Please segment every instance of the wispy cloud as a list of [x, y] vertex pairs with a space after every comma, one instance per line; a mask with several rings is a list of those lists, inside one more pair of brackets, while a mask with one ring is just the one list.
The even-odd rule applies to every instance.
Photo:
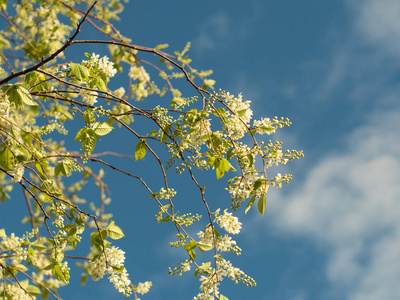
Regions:
[[400, 250], [400, 117], [400, 91], [398, 87], [398, 68], [400, 60], [400, 2], [393, 0], [369, 1], [347, 1], [354, 18], [354, 26], [346, 39], [341, 41], [333, 51], [320, 86], [314, 98], [331, 100], [335, 91], [349, 87], [345, 98], [337, 101], [365, 101], [372, 109], [354, 113], [363, 113], [359, 126], [345, 133], [342, 138], [343, 143], [334, 152], [321, 156], [305, 176], [302, 189], [270, 200], [270, 217], [281, 231], [310, 238], [327, 250], [326, 277], [334, 289], [340, 289], [348, 300], [400, 299]]
[[356, 19], [355, 24], [356, 29], [359, 31], [366, 41], [399, 58], [400, 58], [400, 24], [399, 20], [400, 16], [400, 2], [396, 0], [381, 0], [379, 1], [371, 0], [365, 1], [347, 1], [347, 2], [353, 10]]
[[400, 297], [400, 290], [397, 285], [400, 280], [400, 251], [400, 184], [400, 157], [400, 141], [398, 137], [400, 122], [397, 112], [375, 113], [368, 123], [356, 130], [348, 136], [347, 144], [342, 153], [327, 156], [309, 172], [302, 189], [290, 195], [285, 195], [285, 200], [279, 199], [271, 202], [271, 209], [279, 228], [289, 232], [311, 237], [318, 243], [326, 245], [330, 252], [327, 264], [327, 278], [336, 286], [345, 289], [348, 293], [348, 299], [396, 299]]
[[216, 12], [205, 19], [203, 23], [199, 24], [197, 37], [193, 42], [195, 51], [201, 53], [207, 50], [214, 50], [217, 48], [222, 48], [226, 51], [227, 47], [231, 48], [235, 46], [236, 43], [242, 42], [253, 29], [257, 26], [257, 22], [262, 18], [263, 12], [260, 6], [257, 2], [253, 2], [251, 6], [245, 6], [240, 16], [234, 16], [227, 10], [220, 12]]

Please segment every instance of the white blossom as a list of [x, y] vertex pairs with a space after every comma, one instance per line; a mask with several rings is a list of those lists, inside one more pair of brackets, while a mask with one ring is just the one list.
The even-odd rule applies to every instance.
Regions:
[[0, 116], [7, 117], [8, 117], [10, 110], [10, 104], [9, 100], [8, 95], [4, 94], [0, 94]]
[[20, 182], [22, 179], [24, 173], [24, 169], [25, 169], [23, 165], [18, 163], [17, 163], [10, 172], [13, 176], [13, 179], [11, 179], [15, 182]]
[[97, 101], [97, 97], [98, 93], [95, 91], [91, 91], [84, 89], [80, 89], [79, 95], [82, 96], [83, 101], [90, 105], [92, 105], [96, 103]]
[[147, 281], [143, 283], [139, 283], [136, 288], [136, 292], [140, 294], [143, 294], [148, 293], [152, 285], [152, 283], [153, 282]]
[[[226, 208], [223, 214], [224, 215], [217, 215], [215, 219], [215, 220], [220, 227], [224, 229], [229, 233], [233, 234], [237, 234], [240, 232], [242, 223], [238, 221], [238, 217], [232, 216], [232, 213], [228, 213]], [[219, 210], [216, 212], [219, 213]]]

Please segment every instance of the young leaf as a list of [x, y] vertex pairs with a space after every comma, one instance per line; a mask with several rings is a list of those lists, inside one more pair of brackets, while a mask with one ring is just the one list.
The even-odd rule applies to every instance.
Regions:
[[170, 126], [166, 126], [163, 131], [162, 130], [160, 144], [162, 144], [166, 142], [168, 138], [168, 135], [165, 133], [168, 133], [170, 128]]
[[83, 115], [83, 117], [85, 121], [88, 126], [92, 126], [95, 123], [96, 119], [95, 114], [91, 108], [87, 107], [84, 112]]
[[262, 216], [263, 215], [264, 215], [266, 204], [266, 197], [265, 195], [261, 195], [263, 196], [259, 199], [258, 204], [258, 209]]
[[200, 251], [208, 251], [213, 249], [214, 248], [213, 245], [205, 244], [201, 243], [197, 243], [197, 245]]
[[227, 159], [223, 158], [219, 160], [216, 167], [216, 171], [217, 179], [219, 179], [223, 177], [225, 173], [233, 168], [235, 170], [231, 165]]
[[4, 147], [3, 150], [0, 151], [0, 166], [4, 168], [7, 171], [11, 169], [14, 164], [14, 156], [12, 152], [6, 147]]
[[116, 240], [124, 237], [125, 236], [123, 233], [123, 232], [119, 226], [115, 225], [115, 222], [113, 221], [111, 221], [107, 228], [108, 236], [113, 239]]
[[23, 86], [19, 85], [17, 85], [17, 92], [19, 95], [23, 103], [30, 106], [35, 106], [39, 105], [37, 104], [33, 101], [32, 97], [29, 92], [29, 91], [24, 88]]
[[93, 124], [93, 129], [95, 134], [102, 136], [107, 134], [113, 130], [114, 128], [107, 123], [105, 122], [97, 122]]
[[246, 215], [248, 211], [252, 206], [253, 204], [256, 199], [256, 198], [255, 194], [249, 201], [249, 202], [246, 207], [245, 212]]
[[145, 157], [147, 149], [145, 143], [141, 140], [139, 140], [136, 146], [135, 153], [135, 159], [138, 160], [139, 160]]
[[87, 68], [86, 67], [76, 63], [70, 63], [69, 65], [71, 69], [71, 73], [75, 78], [78, 81], [84, 81], [88, 80], [89, 73]]
[[190, 243], [185, 244], [184, 249], [186, 250], [190, 250], [194, 249], [197, 245], [197, 244], [196, 242], [192, 240], [193, 241], [188, 242]]

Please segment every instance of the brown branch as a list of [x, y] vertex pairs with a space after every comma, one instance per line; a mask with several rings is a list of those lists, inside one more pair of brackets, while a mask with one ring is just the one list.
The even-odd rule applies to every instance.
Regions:
[[88, 10], [82, 20], [78, 23], [77, 28], [75, 32], [61, 48], [56, 51], [47, 58], [46, 59], [42, 58], [42, 61], [33, 66], [29, 68], [16, 73], [14, 73], [6, 78], [0, 81], [0, 86], [6, 83], [7, 83], [13, 79], [31, 72], [37, 70], [42, 66], [47, 63], [51, 61], [68, 48], [76, 37], [80, 31], [82, 25], [86, 19], [89, 13], [97, 3], [97, 0], [96, 0]]

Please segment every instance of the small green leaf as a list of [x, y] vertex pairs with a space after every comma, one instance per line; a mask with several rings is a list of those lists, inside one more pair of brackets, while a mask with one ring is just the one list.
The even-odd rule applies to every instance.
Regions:
[[259, 189], [262, 185], [266, 183], [266, 180], [264, 178], [260, 178], [254, 182], [253, 185], [253, 189], [255, 190]]
[[196, 242], [192, 240], [193, 241], [188, 242], [190, 243], [185, 244], [184, 249], [188, 251], [189, 250], [190, 250], [194, 249], [197, 245], [197, 244]]
[[136, 146], [135, 153], [135, 159], [138, 160], [143, 159], [145, 157], [147, 149], [146, 148], [145, 142], [141, 140], [139, 140]]
[[216, 169], [217, 180], [223, 177], [225, 173], [226, 172], [233, 169], [234, 170], [235, 170], [231, 165], [227, 159], [223, 158], [217, 162]]
[[213, 245], [200, 243], [197, 243], [197, 245], [200, 251], [208, 251], [213, 249], [214, 248]]
[[262, 195], [258, 202], [258, 209], [262, 216], [263, 215], [264, 215], [266, 204], [266, 199], [265, 195]]
[[95, 134], [102, 136], [107, 134], [111, 132], [114, 128], [107, 123], [105, 122], [97, 122], [93, 124], [93, 129]]
[[4, 168], [7, 172], [8, 171], [13, 167], [14, 163], [14, 156], [12, 152], [6, 147], [4, 147], [3, 150], [0, 151], [0, 166]]
[[247, 213], [252, 206], [255, 200], [256, 200], [256, 196], [254, 195], [249, 201], [249, 202], [246, 207], [245, 212], [246, 215]]
[[91, 127], [95, 122], [96, 121], [96, 117], [95, 114], [91, 108], [87, 107], [84, 112], [83, 115], [83, 117], [87, 125]]
[[89, 72], [87, 68], [86, 67], [76, 63], [70, 63], [69, 65], [71, 69], [71, 73], [75, 78], [78, 81], [87, 81], [89, 78]]
[[167, 216], [161, 219], [160, 221], [165, 222], [166, 222], [170, 221], [171, 217], [170, 219], [170, 215], [167, 215]]
[[228, 300], [230, 299], [225, 296], [221, 294], [220, 295], [219, 300]]
[[102, 78], [96, 78], [94, 81], [95, 86], [97, 86], [101, 91], [106, 92], [107, 92], [107, 88], [106, 83]]
[[102, 245], [102, 239], [104, 242], [107, 236], [107, 230], [100, 230], [100, 231], [102, 238], [101, 240], [100, 235], [98, 231], [92, 233], [91, 238], [91, 246], [98, 245]]
[[30, 106], [35, 106], [39, 105], [37, 104], [33, 101], [32, 97], [29, 92], [29, 91], [24, 88], [23, 86], [19, 85], [17, 85], [17, 92], [19, 95], [23, 103]]
[[41, 293], [40, 289], [36, 286], [30, 285], [26, 288], [26, 291], [33, 295], [40, 295]]
[[123, 232], [119, 226], [115, 225], [115, 222], [113, 221], [111, 221], [107, 228], [108, 236], [113, 239], [116, 240], [124, 237], [125, 236], [123, 233]]
[[168, 138], [168, 135], [165, 133], [168, 133], [170, 128], [170, 126], [166, 126], [164, 129], [163, 131], [162, 129], [160, 144], [162, 144], [166, 142]]
[[196, 256], [196, 252], [192, 249], [188, 251], [188, 253], [191, 259], [194, 260]]

